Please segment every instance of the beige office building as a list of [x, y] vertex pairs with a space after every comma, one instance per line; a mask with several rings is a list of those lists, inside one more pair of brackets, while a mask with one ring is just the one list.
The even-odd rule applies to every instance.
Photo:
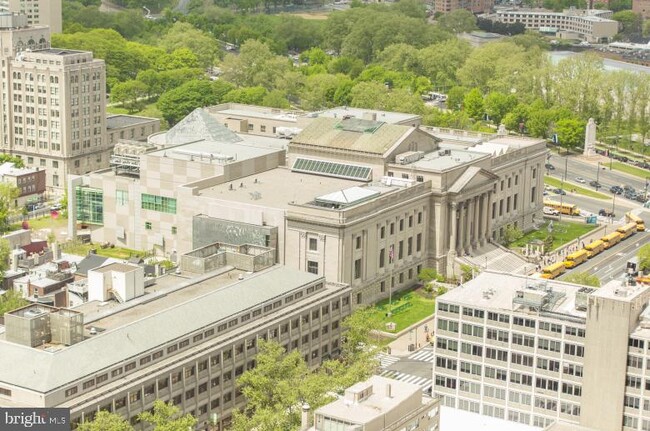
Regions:
[[2, 71], [10, 78], [7, 87], [3, 89], [2, 113], [7, 122], [7, 127], [0, 145], [0, 150], [21, 157], [28, 167], [38, 167], [46, 170], [48, 191], [61, 191], [66, 183], [68, 173], [81, 174], [106, 166], [112, 149], [105, 139], [106, 122], [105, 105], [105, 65], [103, 60], [93, 59], [92, 53], [50, 48], [34, 51], [24, 51], [17, 54], [13, 60], [8, 59], [6, 68]]
[[442, 397], [442, 404], [482, 414], [540, 427], [559, 421], [605, 431], [650, 429], [650, 401], [646, 389], [650, 313], [646, 307], [650, 298], [650, 286], [623, 286], [620, 281], [613, 281], [597, 290], [558, 281], [543, 281], [504, 273], [484, 272], [474, 279], [440, 297], [437, 303], [434, 378], [434, 393]]
[[[345, 390], [343, 397], [315, 410], [313, 425], [308, 431], [333, 431], [354, 429], [368, 431], [397, 431], [401, 430], [420, 431], [437, 431], [439, 427], [439, 400], [424, 396], [419, 386], [378, 376], [374, 376], [367, 380], [360, 382]], [[306, 429], [308, 425], [305, 419], [309, 416], [304, 412], [303, 417], [304, 426], [300, 429]]]
[[555, 12], [547, 10], [501, 9], [490, 17], [497, 21], [509, 24], [518, 23], [523, 23], [527, 29], [548, 33], [556, 33], [558, 37], [570, 39], [581, 39], [593, 43], [609, 43], [618, 32], [618, 21], [611, 19], [613, 11], [605, 10], [595, 10], [567, 9], [562, 12]]
[[2, 0], [0, 3], [0, 11], [4, 11], [25, 14], [28, 20], [29, 25], [34, 26], [48, 26], [53, 33], [62, 33], [62, 0]]
[[339, 355], [342, 332], [341, 322], [351, 311], [349, 286], [326, 282], [323, 277], [278, 266], [253, 274], [244, 271], [225, 268], [194, 278], [188, 278], [187, 273], [159, 277], [153, 285], [142, 286], [142, 268], [120, 263], [115, 263], [89, 272], [88, 296], [118, 298], [115, 292], [120, 291], [120, 300], [92, 301], [70, 310], [33, 304], [5, 315], [6, 330], [0, 336], [0, 355], [11, 367], [0, 367], [0, 407], [61, 407], [70, 409], [73, 429], [81, 422], [91, 420], [100, 409], [113, 412], [128, 419], [138, 428], [136, 415], [152, 408], [154, 400], [162, 399], [195, 416], [203, 430], [213, 412], [219, 415], [218, 431], [230, 423], [232, 410], [244, 406], [245, 399], [234, 382], [246, 370], [254, 368], [259, 339], [274, 340], [289, 350], [299, 350], [309, 366], [316, 367], [322, 360]]

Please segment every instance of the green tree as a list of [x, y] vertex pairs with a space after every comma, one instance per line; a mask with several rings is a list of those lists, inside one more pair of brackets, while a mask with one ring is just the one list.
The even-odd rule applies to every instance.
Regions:
[[272, 52], [267, 44], [256, 40], [248, 40], [241, 46], [239, 55], [227, 54], [221, 65], [222, 73], [222, 79], [239, 86], [250, 87], [261, 86], [269, 90], [274, 88], [278, 79], [282, 77], [290, 68], [290, 64], [286, 58], [277, 56]]
[[[2, 316], [6, 313], [16, 309], [20, 308], [29, 304], [29, 302], [23, 298], [21, 292], [16, 290], [11, 289], [6, 291], [3, 295], [0, 295], [0, 316]], [[3, 239], [0, 243], [0, 257], [4, 257], [8, 258], [10, 249], [8, 244], [5, 244], [6, 240]], [[5, 248], [7, 252], [5, 254]], [[4, 266], [6, 267], [6, 263]]]
[[433, 281], [443, 282], [445, 279], [443, 275], [439, 274], [437, 270], [433, 268], [423, 268], [418, 275], [418, 279], [424, 283], [429, 285]]
[[133, 431], [133, 428], [128, 421], [116, 413], [112, 413], [101, 409], [95, 416], [93, 420], [79, 424], [77, 430], [82, 431]]
[[508, 225], [504, 230], [502, 238], [502, 243], [507, 246], [514, 242], [523, 237], [523, 232], [517, 227], [513, 225]]
[[129, 113], [132, 113], [141, 109], [144, 103], [144, 99], [147, 94], [147, 85], [140, 81], [134, 80], [131, 80], [119, 83], [114, 86], [111, 91], [111, 100], [115, 103], [119, 103], [124, 107], [128, 109]]
[[600, 279], [596, 275], [585, 272], [579, 273], [572, 273], [568, 275], [564, 278], [564, 281], [577, 284], [594, 287], [600, 287], [601, 285]]
[[179, 407], [174, 406], [171, 402], [167, 403], [161, 400], [155, 400], [153, 406], [153, 412], [146, 411], [138, 415], [138, 419], [143, 422], [153, 425], [155, 431], [185, 431], [189, 429], [193, 429], [197, 423], [196, 418], [189, 414], [182, 415]]
[[637, 253], [639, 267], [638, 269], [645, 272], [650, 271], [650, 244], [646, 244], [641, 247]]
[[16, 206], [16, 200], [20, 194], [20, 190], [16, 187], [8, 183], [0, 182], [0, 233], [6, 233], [10, 228], [9, 217], [18, 213], [19, 209]]
[[[194, 80], [186, 83], [161, 95], [157, 103], [157, 105], [166, 121], [171, 125], [175, 124], [195, 109], [220, 103], [222, 99], [222, 96], [224, 83], [217, 84], [206, 80]], [[231, 88], [232, 86], [225, 86]]]
[[483, 96], [478, 88], [474, 88], [465, 94], [463, 101], [463, 108], [471, 118], [479, 121], [483, 119], [484, 109], [484, 103]]
[[477, 276], [479, 274], [480, 270], [478, 267], [466, 264], [462, 264], [460, 268], [461, 270], [461, 276], [463, 281], [465, 282], [470, 280]]
[[503, 93], [494, 91], [496, 92], [491, 92], [485, 97], [484, 108], [490, 119], [496, 124], [500, 124], [504, 116], [516, 106], [517, 102], [515, 95], [507, 95]]
[[428, 77], [433, 83], [435, 88], [449, 88], [459, 84], [456, 75], [457, 70], [462, 67], [466, 60], [469, 56], [472, 49], [468, 42], [457, 38], [453, 38], [421, 49], [418, 53], [418, 62], [419, 68], [418, 73]]
[[619, 33], [627, 37], [634, 35], [642, 34], [643, 19], [642, 15], [634, 12], [630, 10], [623, 10], [613, 14], [612, 18], [620, 23], [621, 28]]
[[218, 58], [220, 54], [220, 49], [215, 39], [209, 35], [196, 28], [191, 24], [186, 22], [176, 22], [169, 31], [160, 41], [159, 45], [165, 49], [169, 54], [181, 48], [185, 48], [195, 55], [201, 67], [206, 68], [212, 66]]
[[577, 149], [584, 143], [585, 129], [585, 125], [583, 121], [571, 118], [567, 118], [556, 121], [555, 130], [558, 135], [559, 144], [568, 151], [572, 149]]
[[456, 10], [446, 13], [438, 19], [438, 25], [444, 30], [455, 34], [471, 32], [477, 29], [477, 21], [475, 15], [471, 12], [465, 9], [456, 9]]

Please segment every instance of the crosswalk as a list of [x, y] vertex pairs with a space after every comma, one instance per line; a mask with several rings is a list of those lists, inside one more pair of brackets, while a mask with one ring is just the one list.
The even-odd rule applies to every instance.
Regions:
[[379, 360], [380, 364], [380, 368], [384, 369], [389, 367], [391, 365], [399, 361], [400, 359], [399, 357], [393, 356], [383, 352], [379, 352], [376, 356], [377, 360]]
[[434, 362], [434, 354], [433, 347], [426, 347], [409, 356], [408, 359], [426, 362]]
[[397, 371], [393, 370], [386, 370], [380, 374], [381, 376], [404, 382], [419, 385], [423, 391], [427, 392], [432, 385], [432, 378], [421, 377]]

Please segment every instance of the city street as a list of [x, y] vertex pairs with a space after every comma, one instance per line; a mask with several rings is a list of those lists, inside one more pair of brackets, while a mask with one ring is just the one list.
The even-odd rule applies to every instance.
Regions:
[[[597, 165], [580, 159], [574, 156], [570, 156], [566, 162], [567, 170], [566, 180], [574, 182], [576, 177], [582, 177], [588, 182], [583, 187], [594, 190], [587, 184], [591, 181], [597, 179], [603, 187], [599, 190], [606, 194], [611, 195], [609, 188], [614, 185], [628, 185], [638, 190], [645, 190], [646, 181], [641, 178], [625, 174], [618, 171], [609, 169], [609, 159], [601, 158], [607, 161], [601, 162], [599, 171]], [[556, 170], [548, 171], [549, 175], [559, 179], [563, 178], [565, 166], [565, 157], [553, 154], [548, 162], [554, 166]], [[647, 175], [650, 179], [650, 170]]]
[[[600, 209], [605, 209], [609, 211], [613, 210], [616, 215], [616, 219], [621, 218], [625, 213], [634, 208], [638, 208], [640, 203], [628, 200], [621, 195], [616, 195], [615, 202], [612, 198], [607, 200], [595, 199], [567, 191], [567, 194], [563, 196], [561, 200], [559, 195], [551, 193], [544, 198], [559, 202], [573, 204], [577, 205], [579, 209], [590, 213], [597, 214]], [[562, 218], [565, 219], [567, 216], [563, 214]], [[570, 188], [566, 186], [565, 190], [570, 190]], [[613, 197], [608, 191], [609, 196]]]
[[563, 280], [567, 275], [573, 272], [581, 273], [586, 271], [590, 274], [595, 275], [601, 280], [601, 285], [624, 274], [627, 262], [636, 255], [639, 247], [647, 243], [650, 236], [650, 232], [639, 232], [608, 250], [604, 251], [600, 254], [573, 269], [567, 270], [565, 274], [558, 279]]

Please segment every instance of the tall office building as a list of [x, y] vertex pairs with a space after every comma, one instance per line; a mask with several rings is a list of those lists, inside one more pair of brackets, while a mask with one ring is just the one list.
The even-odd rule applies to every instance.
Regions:
[[2, 0], [0, 3], [0, 11], [19, 13], [25, 14], [30, 25], [44, 25], [49, 26], [52, 32], [57, 33], [62, 33], [62, 0]]
[[105, 87], [105, 65], [103, 60], [94, 59], [91, 52], [47, 48], [34, 50], [26, 50], [16, 53], [14, 58], [5, 57], [2, 73], [8, 84], [2, 89], [2, 138], [0, 142], [0, 150], [21, 157], [27, 166], [45, 169], [47, 173], [46, 183], [49, 192], [56, 192], [63, 189], [68, 173], [81, 174], [106, 166], [112, 146], [106, 142]]
[[439, 298], [437, 302], [434, 378], [434, 392], [441, 397], [443, 405], [541, 427], [560, 421], [604, 431], [650, 430], [650, 332], [650, 311], [647, 307], [650, 296], [650, 285], [626, 286], [615, 280], [597, 290], [564, 282], [532, 280], [526, 277], [486, 271], [473, 280]]

